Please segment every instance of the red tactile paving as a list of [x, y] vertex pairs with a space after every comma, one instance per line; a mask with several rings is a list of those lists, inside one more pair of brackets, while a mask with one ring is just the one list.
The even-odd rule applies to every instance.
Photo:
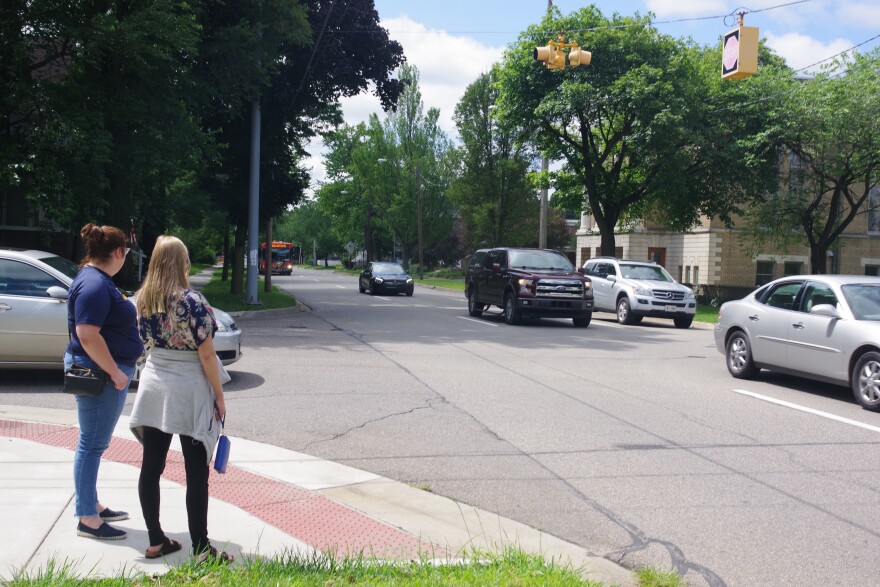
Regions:
[[[446, 552], [409, 534], [310, 491], [255, 474], [230, 465], [225, 476], [211, 472], [211, 496], [236, 506], [293, 537], [321, 551], [334, 553], [339, 556], [363, 554], [386, 558], [415, 559], [421, 554], [432, 557], [446, 557]], [[0, 419], [0, 436], [25, 439], [75, 451], [79, 433], [76, 427], [5, 420]], [[137, 441], [114, 437], [103, 457], [108, 460], [139, 467], [141, 462], [141, 446]], [[186, 484], [182, 453], [171, 449], [163, 477], [182, 485]]]

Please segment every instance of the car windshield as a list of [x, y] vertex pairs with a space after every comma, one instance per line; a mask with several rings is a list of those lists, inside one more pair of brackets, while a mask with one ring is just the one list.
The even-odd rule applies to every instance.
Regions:
[[43, 263], [53, 268], [62, 273], [71, 279], [75, 278], [79, 270], [79, 266], [67, 259], [57, 256], [52, 256], [38, 259]]
[[842, 287], [843, 295], [857, 320], [880, 321], [880, 285], [876, 284], [849, 284]]
[[675, 280], [659, 265], [652, 265], [634, 264], [620, 263], [620, 269], [623, 278], [642, 280], [653, 280], [665, 282], [671, 282]]
[[537, 251], [510, 251], [509, 256], [509, 268], [537, 271], [563, 271], [570, 272], [574, 270], [573, 266], [569, 260], [561, 254], [549, 251]]
[[402, 266], [396, 263], [375, 263], [373, 266], [373, 273], [394, 274], [402, 274], [406, 273]]

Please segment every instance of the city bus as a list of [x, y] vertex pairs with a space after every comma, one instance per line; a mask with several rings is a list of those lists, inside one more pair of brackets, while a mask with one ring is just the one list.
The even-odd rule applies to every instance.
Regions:
[[[271, 274], [292, 275], [293, 265], [299, 261], [300, 253], [300, 247], [293, 245], [293, 243], [281, 241], [273, 241], [271, 244]], [[265, 274], [266, 270], [265, 263], [265, 252], [267, 243], [263, 242], [261, 247], [260, 264], [260, 272]]]

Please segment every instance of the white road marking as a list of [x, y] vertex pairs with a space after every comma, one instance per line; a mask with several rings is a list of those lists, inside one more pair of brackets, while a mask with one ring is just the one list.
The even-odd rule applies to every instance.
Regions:
[[344, 286], [336, 285], [337, 288], [344, 289], [349, 289], [348, 287]]
[[484, 321], [462, 316], [458, 316], [458, 318], [463, 319], [483, 325], [488, 326], [494, 327], [498, 327], [499, 325]]
[[880, 427], [869, 425], [864, 423], [799, 405], [765, 396], [744, 390], [734, 389], [733, 392], [751, 397], [761, 400], [815, 415], [875, 432], [880, 432]]

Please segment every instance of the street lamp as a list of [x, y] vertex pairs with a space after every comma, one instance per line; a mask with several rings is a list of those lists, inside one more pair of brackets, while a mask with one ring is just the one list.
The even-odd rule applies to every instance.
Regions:
[[[418, 245], [418, 256], [419, 264], [417, 272], [419, 279], [423, 279], [423, 267], [424, 263], [423, 258], [423, 240], [422, 219], [423, 215], [422, 210], [422, 189], [420, 171], [420, 164], [416, 164], [416, 171], [417, 197], [417, 223]], [[386, 163], [388, 160], [384, 158], [378, 158], [377, 162], [382, 163]]]

